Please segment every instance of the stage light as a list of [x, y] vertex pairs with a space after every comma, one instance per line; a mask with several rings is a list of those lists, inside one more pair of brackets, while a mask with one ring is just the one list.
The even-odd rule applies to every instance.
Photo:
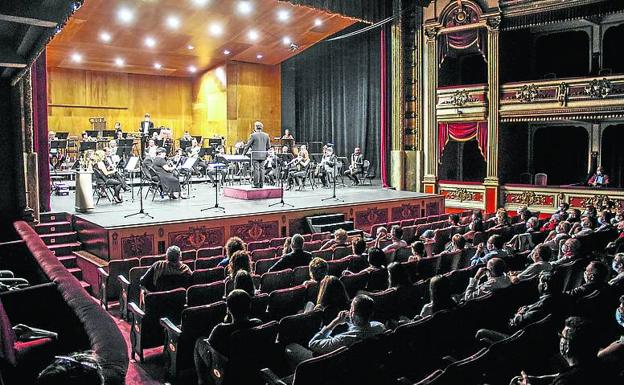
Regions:
[[263, 55], [261, 54], [257, 54], [256, 58], [259, 60], [263, 58]]
[[253, 8], [251, 3], [248, 1], [240, 1], [237, 6], [238, 10], [241, 14], [246, 14], [244, 15], [251, 13], [252, 9]]
[[192, 1], [196, 6], [201, 7], [205, 6], [208, 2], [208, 0], [192, 0]]
[[188, 71], [192, 73], [196, 73], [197, 72], [197, 68], [194, 66], [192, 65], [188, 67]]
[[134, 12], [127, 8], [120, 8], [118, 12], [118, 17], [121, 22], [125, 23], [129, 23], [133, 21], [134, 17]]
[[115, 59], [115, 65], [119, 67], [122, 67], [126, 64], [125, 63], [124, 59], [118, 57], [118, 58]]
[[317, 18], [316, 20], [315, 18], [314, 25], [317, 27], [322, 25], [323, 23], [323, 21], [322, 20]]
[[280, 21], [285, 21], [289, 19], [290, 15], [290, 13], [286, 10], [279, 10], [277, 14]]
[[225, 55], [230, 55], [231, 52], [228, 50], [224, 50], [223, 53]]
[[99, 36], [101, 41], [106, 42], [110, 42], [112, 38], [110, 34], [107, 32], [101, 32]]
[[255, 30], [250, 30], [248, 33], [248, 38], [253, 41], [257, 40], [259, 36], [258, 32]]
[[159, 63], [154, 63], [154, 67], [156, 70], [160, 70], [162, 67], [163, 66]]
[[147, 47], [152, 48], [156, 46], [156, 40], [152, 37], [146, 37], [144, 42]]
[[187, 44], [187, 49], [190, 50], [194, 50], [195, 48], [194, 46], [189, 44], [188, 46]]
[[169, 28], [174, 30], [179, 28], [181, 23], [180, 19], [178, 17], [174, 16], [170, 16], [166, 19], [166, 23]]
[[81, 54], [77, 53], [73, 53], [71, 56], [71, 60], [76, 63], [81, 63], [83, 58]]
[[284, 45], [290, 45], [292, 42], [291, 38], [287, 36], [282, 38], [282, 41]]
[[222, 25], [217, 23], [214, 23], [210, 25], [209, 29], [210, 33], [214, 36], [221, 36], [223, 33], [223, 29]]

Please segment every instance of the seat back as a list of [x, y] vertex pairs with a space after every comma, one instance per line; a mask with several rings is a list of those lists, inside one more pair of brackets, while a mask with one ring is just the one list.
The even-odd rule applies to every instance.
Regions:
[[312, 241], [316, 241], [320, 240], [322, 241], [331, 238], [331, 232], [322, 232], [320, 233], [316, 233], [312, 234], [312, 238], [311, 239]]
[[197, 258], [206, 258], [211, 257], [220, 256], [224, 254], [224, 251], [222, 246], [216, 246], [218, 247], [213, 247], [201, 248], [197, 250]]
[[[142, 320], [139, 331], [141, 336], [141, 345], [142, 349], [163, 345], [164, 337], [163, 329], [160, 325], [160, 318], [167, 318], [177, 325], [180, 321], [181, 313], [185, 305], [186, 299], [186, 289], [180, 288], [168, 291], [149, 292], [144, 295], [144, 309], [145, 315]], [[136, 321], [133, 326], [136, 330], [137, 326]]]
[[265, 249], [270, 247], [270, 240], [265, 240], [261, 241], [253, 241], [248, 243], [247, 245], [247, 249], [249, 252], [253, 252], [255, 250], [261, 249]]
[[251, 308], [250, 317], [264, 319], [266, 315], [267, 306], [268, 306], [269, 295], [265, 293], [259, 293], [254, 296], [251, 301]]
[[144, 256], [140, 257], [140, 266], [151, 266], [153, 263], [164, 259], [166, 257], [163, 255], [153, 255], [151, 256]]
[[345, 354], [348, 349], [344, 346], [332, 352], [311, 358], [300, 363], [296, 367], [293, 380], [292, 385], [345, 385], [340, 378], [338, 374], [344, 367], [345, 358]]
[[269, 247], [273, 248], [278, 247], [283, 247], [283, 246], [285, 242], [288, 237], [281, 237], [279, 238], [275, 238], [271, 239], [269, 243]]
[[367, 285], [369, 277], [369, 271], [362, 271], [356, 274], [343, 275], [339, 279], [344, 285], [350, 298], [354, 298], [358, 291], [365, 289]]
[[108, 299], [115, 299], [119, 297], [120, 289], [119, 284], [116, 278], [118, 275], [122, 275], [128, 278], [129, 270], [132, 268], [139, 266], [139, 258], [131, 258], [124, 260], [113, 260], [109, 261], [108, 268], [108, 273], [110, 278], [107, 283], [106, 292]]
[[450, 241], [453, 229], [454, 228], [448, 227], [443, 228], [439, 228], [434, 230], [435, 238], [435, 243], [433, 247], [433, 254], [437, 254], [444, 250], [446, 243]]
[[142, 276], [146, 273], [149, 268], [148, 266], [142, 266], [138, 267], [130, 268], [128, 275], [128, 279], [129, 283], [126, 304], [128, 304], [131, 302], [139, 303], [140, 284], [139, 281]]
[[336, 247], [334, 250], [333, 256], [333, 260], [339, 260], [347, 256], [351, 255], [352, 251], [351, 247], [347, 246], [342, 246], [340, 247]]
[[321, 248], [324, 242], [323, 240], [315, 240], [313, 241], [305, 242], [304, 245], [304, 250], [306, 251], [313, 252]]
[[292, 269], [285, 269], [285, 270], [273, 272], [264, 273], [261, 278], [260, 290], [265, 293], [270, 293], [275, 290], [284, 289], [293, 286], [293, 273]]
[[418, 261], [418, 275], [419, 279], [424, 279], [432, 277], [437, 273], [440, 260], [440, 256], [436, 256], [428, 258], [423, 258]]
[[313, 258], [318, 257], [327, 261], [328, 261], [332, 260], [333, 256], [333, 250], [329, 249], [327, 250], [319, 250], [311, 251], [312, 255]]
[[254, 263], [254, 273], [258, 275], [262, 275], [268, 272], [269, 269], [282, 258], [280, 257], [274, 257], [274, 258], [259, 260], [258, 261]]
[[320, 309], [315, 309], [309, 312], [291, 315], [283, 317], [279, 322], [279, 331], [278, 338], [280, 345], [285, 346], [292, 343], [297, 343], [303, 346], [306, 346], [310, 340], [320, 329], [322, 325], [323, 315], [323, 311]]
[[219, 263], [223, 260], [224, 257], [220, 255], [217, 256], [197, 258], [195, 262], [195, 269], [199, 270], [202, 269], [208, 269], [217, 267]]
[[294, 314], [303, 309], [307, 296], [307, 291], [304, 285], [300, 285], [294, 287], [272, 291], [269, 296], [269, 298], [267, 310], [271, 319], [278, 320], [285, 316]]
[[293, 284], [297, 285], [301, 284], [307, 280], [310, 279], [309, 271], [309, 267], [307, 266], [298, 266], [293, 269]]
[[204, 284], [199, 284], [191, 286], [187, 289], [187, 296], [186, 303], [188, 307], [210, 304], [223, 300], [225, 291], [225, 285], [224, 281], [215, 282]]
[[260, 378], [259, 372], [261, 368], [274, 367], [278, 354], [276, 339], [278, 331], [278, 326], [277, 322], [270, 322], [263, 325], [245, 330], [241, 330], [232, 334], [231, 341], [230, 355], [224, 380], [224, 385], [257, 384], [265, 384]]
[[159, 277], [156, 283], [156, 291], [166, 291], [173, 290], [179, 288], [186, 288], [192, 284], [192, 276], [187, 274], [181, 275], [168, 275]]
[[265, 248], [261, 249], [257, 249], [251, 252], [251, 261], [254, 262], [264, 259], [270, 259], [276, 257], [276, 252], [275, 248]]
[[207, 269], [196, 269], [192, 274], [192, 285], [202, 284], [206, 284], [223, 280], [224, 279], [225, 269], [221, 266]]
[[407, 261], [412, 254], [412, 252], [411, 247], [401, 247], [403, 248], [399, 248], [394, 251], [393, 261], [398, 262], [407, 262]]
[[367, 293], [374, 300], [375, 306], [375, 310], [373, 315], [373, 319], [378, 321], [384, 323], [389, 320], [396, 319], [397, 317], [397, 310], [398, 306], [397, 301], [397, 290], [394, 288], [388, 288], [386, 290], [374, 293]]
[[369, 272], [368, 281], [366, 287], [366, 291], [374, 291], [385, 290], [388, 286], [388, 270], [385, 268], [381, 268], [379, 269], [374, 269]]
[[345, 270], [346, 270], [349, 265], [350, 259], [350, 257], [344, 257], [344, 258], [337, 260], [328, 261], [327, 263], [328, 267], [328, 275], [332, 275], [338, 277], [340, 277], [341, 273]]
[[437, 271], [437, 274], [444, 274], [453, 270], [453, 266], [456, 264], [456, 260], [460, 258], [464, 251], [460, 250], [458, 251], [450, 252], [446, 252], [439, 255], [439, 263]]
[[197, 257], [197, 252], [195, 249], [191, 249], [191, 250], [182, 251], [181, 256], [182, 260], [184, 261], [195, 260]]

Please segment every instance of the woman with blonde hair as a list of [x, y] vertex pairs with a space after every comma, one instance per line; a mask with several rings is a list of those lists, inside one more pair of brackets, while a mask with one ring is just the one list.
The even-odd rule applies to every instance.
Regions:
[[124, 182], [121, 181], [118, 174], [116, 170], [109, 170], [104, 162], [106, 156], [105, 151], [99, 150], [94, 153], [92, 160], [93, 159], [95, 165], [94, 170], [95, 175], [97, 180], [100, 180], [107, 187], [112, 187], [114, 191], [114, 196], [113, 198], [115, 203], [120, 203], [123, 201], [120, 195], [121, 188], [124, 188]]

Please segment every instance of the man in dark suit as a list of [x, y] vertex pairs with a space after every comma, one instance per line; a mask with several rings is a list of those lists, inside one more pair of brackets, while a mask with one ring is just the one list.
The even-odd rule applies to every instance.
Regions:
[[147, 135], [149, 134], [149, 130], [154, 128], [154, 124], [151, 120], [149, 112], [144, 115], [144, 119], [140, 124], [140, 130], [143, 135]]
[[352, 181], [352, 185], [359, 185], [360, 182], [357, 176], [363, 173], [363, 166], [364, 162], [360, 147], [356, 147], [353, 154], [351, 156], [351, 163], [348, 170], [343, 174], [346, 176]]
[[269, 272], [278, 271], [291, 268], [291, 269], [300, 266], [307, 266], [310, 262], [312, 258], [312, 254], [309, 252], [303, 250], [304, 242], [304, 238], [299, 234], [294, 234], [291, 241], [292, 252], [287, 254], [283, 255], [280, 260], [275, 263], [269, 270]]
[[250, 148], [252, 152], [251, 155], [253, 182], [253, 188], [263, 188], [264, 172], [263, 164], [267, 156], [267, 153], [270, 147], [270, 139], [269, 135], [263, 132], [263, 124], [258, 121], [254, 123], [255, 132], [252, 133], [248, 142], [244, 148], [243, 152], [245, 155]]

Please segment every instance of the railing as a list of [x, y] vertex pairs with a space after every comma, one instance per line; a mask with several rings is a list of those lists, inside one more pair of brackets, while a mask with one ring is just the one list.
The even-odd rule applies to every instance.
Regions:
[[482, 84], [478, 85], [471, 85], [456, 87], [444, 87], [438, 88], [437, 97], [437, 117], [439, 121], [459, 121], [463, 120], [480, 121], [486, 120], [487, 112], [487, 85]]
[[485, 205], [485, 188], [480, 182], [475, 182], [445, 181], [443, 180], [439, 182], [439, 193], [445, 197], [446, 207], [455, 208], [461, 208], [484, 209]]

